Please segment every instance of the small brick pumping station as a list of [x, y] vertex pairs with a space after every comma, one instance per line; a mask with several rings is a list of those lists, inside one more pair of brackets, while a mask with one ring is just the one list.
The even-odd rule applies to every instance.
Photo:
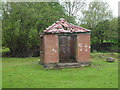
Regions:
[[52, 25], [47, 28], [43, 32], [40, 36], [40, 64], [42, 65], [46, 68], [50, 69], [61, 68], [69, 68], [85, 66], [91, 65], [90, 58], [90, 30], [87, 29], [79, 26], [77, 26], [67, 22], [65, 19], [62, 18], [58, 21], [57, 21]]

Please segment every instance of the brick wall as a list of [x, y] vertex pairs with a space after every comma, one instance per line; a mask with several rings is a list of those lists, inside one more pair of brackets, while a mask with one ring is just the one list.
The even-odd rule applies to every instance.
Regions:
[[[44, 35], [43, 39], [44, 41], [44, 50], [43, 48], [44, 52], [43, 50], [44, 55], [43, 62], [47, 64], [48, 63], [58, 63], [59, 61], [59, 47], [58, 43], [59, 45], [58, 40], [58, 35]], [[78, 34], [77, 37], [77, 52], [76, 50], [77, 54], [76, 56], [77, 62], [89, 62], [90, 60], [90, 34]]]
[[90, 61], [90, 34], [78, 34], [77, 39], [77, 62], [86, 62]]
[[55, 63], [59, 62], [59, 58], [58, 45], [58, 35], [44, 35], [44, 63]]

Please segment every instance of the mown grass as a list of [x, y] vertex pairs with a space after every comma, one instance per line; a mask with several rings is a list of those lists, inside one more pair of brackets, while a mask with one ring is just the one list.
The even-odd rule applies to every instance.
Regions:
[[[68, 69], [52, 70], [48, 70], [44, 69], [40, 64], [39, 66], [39, 57], [35, 58], [10, 58], [4, 57], [2, 63], [3, 61], [3, 79], [2, 84], [3, 82], [3, 88], [118, 88], [118, 65], [117, 54], [109, 53], [104, 53], [104, 56], [106, 57], [100, 57], [100, 54], [102, 53], [92, 53], [91, 56], [92, 65], [87, 67], [75, 68]], [[116, 61], [113, 63], [109, 63], [105, 61], [105, 58], [111, 56], [115, 58]]]

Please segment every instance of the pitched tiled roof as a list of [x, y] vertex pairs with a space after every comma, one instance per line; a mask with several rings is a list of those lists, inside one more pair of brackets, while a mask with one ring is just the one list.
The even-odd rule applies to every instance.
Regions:
[[76, 32], [89, 32], [91, 31], [87, 29], [79, 26], [77, 26], [67, 22], [65, 19], [62, 18], [58, 21], [57, 21], [47, 28], [45, 28], [47, 29], [43, 31], [46, 33], [62, 33], [71, 32], [69, 33]]

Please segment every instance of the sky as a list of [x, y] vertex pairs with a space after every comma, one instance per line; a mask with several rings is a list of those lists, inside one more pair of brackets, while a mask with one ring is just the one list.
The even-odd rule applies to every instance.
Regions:
[[[110, 6], [110, 8], [113, 13], [113, 14], [116, 18], [118, 15], [118, 3], [120, 0], [101, 0], [100, 1], [107, 2]], [[92, 2], [93, 0], [85, 0], [88, 2], [86, 3]], [[94, 0], [94, 1], [99, 1], [100, 0]], [[1, 1], [5, 1], [7, 0], [3, 0]], [[20, 0], [18, 0], [18, 1], [19, 1]], [[70, 0], [68, 0], [68, 1], [69, 1]], [[119, 7], [120, 7], [120, 6], [119, 5]], [[0, 14], [0, 16], [1, 16], [1, 15]]]
[[[110, 6], [110, 8], [113, 13], [113, 14], [116, 18], [118, 15], [118, 3], [120, 0], [102, 0], [100, 1], [107, 2]], [[88, 3], [94, 0], [87, 0]], [[96, 0], [94, 1], [98, 1], [100, 0]], [[120, 6], [119, 5], [119, 7], [120, 7]]]
[[106, 0], [110, 6], [114, 16], [118, 16], [118, 3], [120, 0]]

